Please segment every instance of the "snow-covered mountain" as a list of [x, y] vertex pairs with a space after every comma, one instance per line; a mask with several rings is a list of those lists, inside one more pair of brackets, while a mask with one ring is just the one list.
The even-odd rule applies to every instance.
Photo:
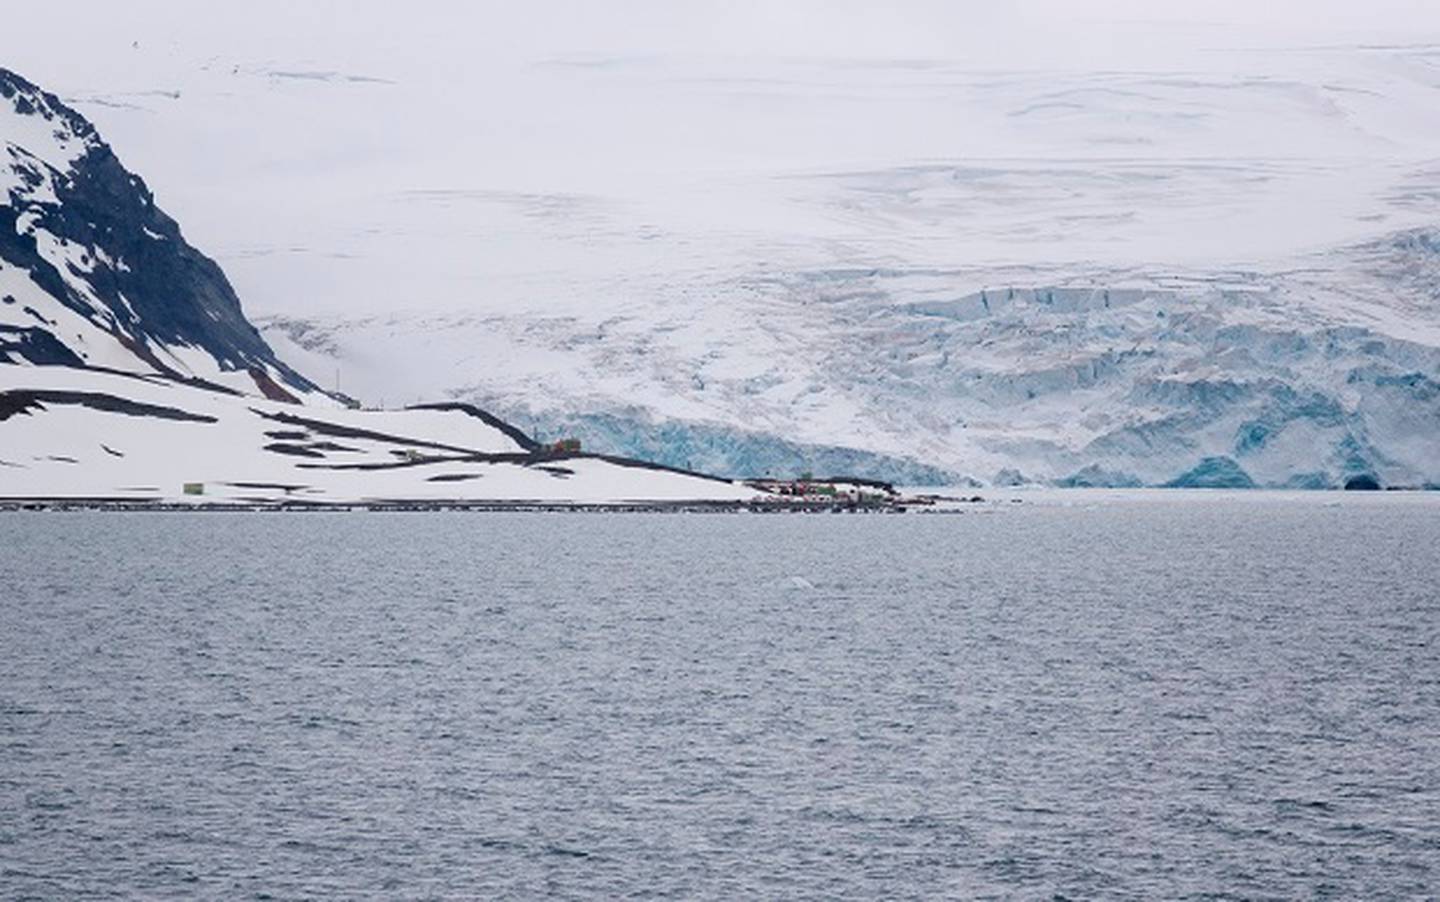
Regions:
[[63, 93], [177, 187], [185, 221], [217, 254], [280, 357], [314, 380], [378, 406], [444, 398], [481, 404], [544, 436], [579, 435], [590, 446], [731, 474], [845, 472], [913, 483], [958, 480], [1123, 484], [1423, 485], [1439, 481], [1440, 287], [1440, 7], [1406, 1], [1288, 3], [1131, 4], [1122, 0], [1031, 0], [1025, 3], [732, 4], [710, 10], [653, 3], [492, 5], [396, 18], [388, 4], [357, 0], [340, 19], [315, 6], [267, 1], [197, 16], [159, 0], [142, 10], [91, 10], [68, 35], [78, 54], [63, 65], [14, 38], [0, 47], [63, 80]]
[[0, 161], [0, 338], [0, 363], [105, 367], [213, 382], [283, 400], [315, 392], [314, 385], [278, 360], [245, 316], [232, 288], [217, 265], [186, 242], [175, 222], [157, 207], [143, 180], [127, 171], [90, 123], [56, 98], [10, 70], [0, 69], [0, 109], [4, 156]]
[[185, 242], [176, 223], [159, 210], [142, 180], [125, 169], [91, 124], [56, 98], [12, 72], [0, 68], [0, 351], [0, 498], [97, 499], [116, 501], [268, 502], [489, 501], [591, 502], [736, 501], [756, 497], [756, 491], [726, 481], [634, 461], [541, 447], [523, 432], [471, 406], [446, 404], [386, 412], [351, 410], [281, 362], [247, 319], [219, 266]]

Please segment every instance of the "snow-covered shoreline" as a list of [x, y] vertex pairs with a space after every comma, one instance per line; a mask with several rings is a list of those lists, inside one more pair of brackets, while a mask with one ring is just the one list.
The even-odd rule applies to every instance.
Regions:
[[0, 366], [0, 499], [90, 499], [157, 504], [307, 503], [354, 504], [487, 502], [559, 504], [748, 501], [763, 495], [744, 484], [627, 459], [543, 448], [512, 427], [476, 409], [454, 405], [381, 412], [302, 406], [193, 386], [166, 378], [60, 367]]

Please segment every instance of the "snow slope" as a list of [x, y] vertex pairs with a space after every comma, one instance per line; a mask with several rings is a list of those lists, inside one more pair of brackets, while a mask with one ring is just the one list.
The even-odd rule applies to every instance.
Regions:
[[[454, 408], [375, 412], [305, 407], [182, 384], [160, 376], [104, 372], [67, 367], [0, 366], [0, 500], [33, 498], [206, 503], [310, 502], [315, 503], [431, 502], [648, 503], [660, 501], [743, 501], [758, 493], [741, 485], [638, 463], [577, 454], [548, 454], [523, 436], [472, 409]], [[202, 494], [186, 494], [186, 483], [200, 484]]]
[[166, 199], [225, 264], [279, 355], [315, 380], [377, 405], [440, 398], [474, 401], [549, 435], [578, 434], [590, 445], [738, 475], [845, 470], [866, 476], [1078, 483], [1337, 485], [1366, 474], [1392, 486], [1440, 481], [1436, 348], [1440, 346], [1440, 6], [1412, 1], [1143, 4], [1122, 2], [681, 4], [425, 4], [397, 19], [386, 4], [260, 4], [190, 15], [182, 4], [152, 0], [112, 11], [94, 4], [71, 28], [73, 60], [0, 35], [0, 52], [41, 72], [167, 183]]

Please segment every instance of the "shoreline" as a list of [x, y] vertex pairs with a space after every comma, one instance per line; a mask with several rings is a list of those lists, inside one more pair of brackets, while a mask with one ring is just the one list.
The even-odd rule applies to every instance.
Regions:
[[[938, 513], [950, 510], [922, 504], [854, 505], [792, 502], [786, 503], [731, 501], [618, 502], [454, 501], [278, 502], [192, 504], [181, 502], [147, 502], [119, 499], [0, 499], [0, 513], [21, 512], [123, 512], [166, 513], [189, 512], [214, 513], [241, 512], [245, 513], [406, 512], [549, 513], [657, 513], [858, 514], [903, 514], [913, 510]], [[987, 499], [976, 498], [956, 501], [972, 507], [983, 504]]]
[[1031, 488], [993, 490], [985, 495], [951, 496], [908, 494], [882, 503], [856, 504], [845, 502], [785, 500], [561, 501], [524, 500], [402, 499], [347, 501], [256, 500], [227, 502], [192, 502], [99, 497], [0, 497], [0, 513], [30, 512], [199, 513], [328, 513], [351, 512], [404, 513], [466, 512], [483, 513], [690, 513], [717, 514], [956, 514], [1013, 507], [1090, 506], [1116, 503], [1197, 502], [1213, 501], [1310, 503], [1325, 507], [1370, 502], [1422, 503], [1440, 500], [1440, 490], [1418, 489], [1372, 491], [1255, 489], [1163, 489]]

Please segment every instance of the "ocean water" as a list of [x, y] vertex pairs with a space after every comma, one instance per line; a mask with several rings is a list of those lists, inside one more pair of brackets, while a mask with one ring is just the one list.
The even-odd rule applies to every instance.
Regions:
[[1440, 497], [1180, 494], [1133, 498], [1078, 494], [950, 516], [593, 514], [203, 514], [13, 513], [0, 516], [0, 897], [457, 898], [541, 897], [1394, 897], [1440, 893]]

